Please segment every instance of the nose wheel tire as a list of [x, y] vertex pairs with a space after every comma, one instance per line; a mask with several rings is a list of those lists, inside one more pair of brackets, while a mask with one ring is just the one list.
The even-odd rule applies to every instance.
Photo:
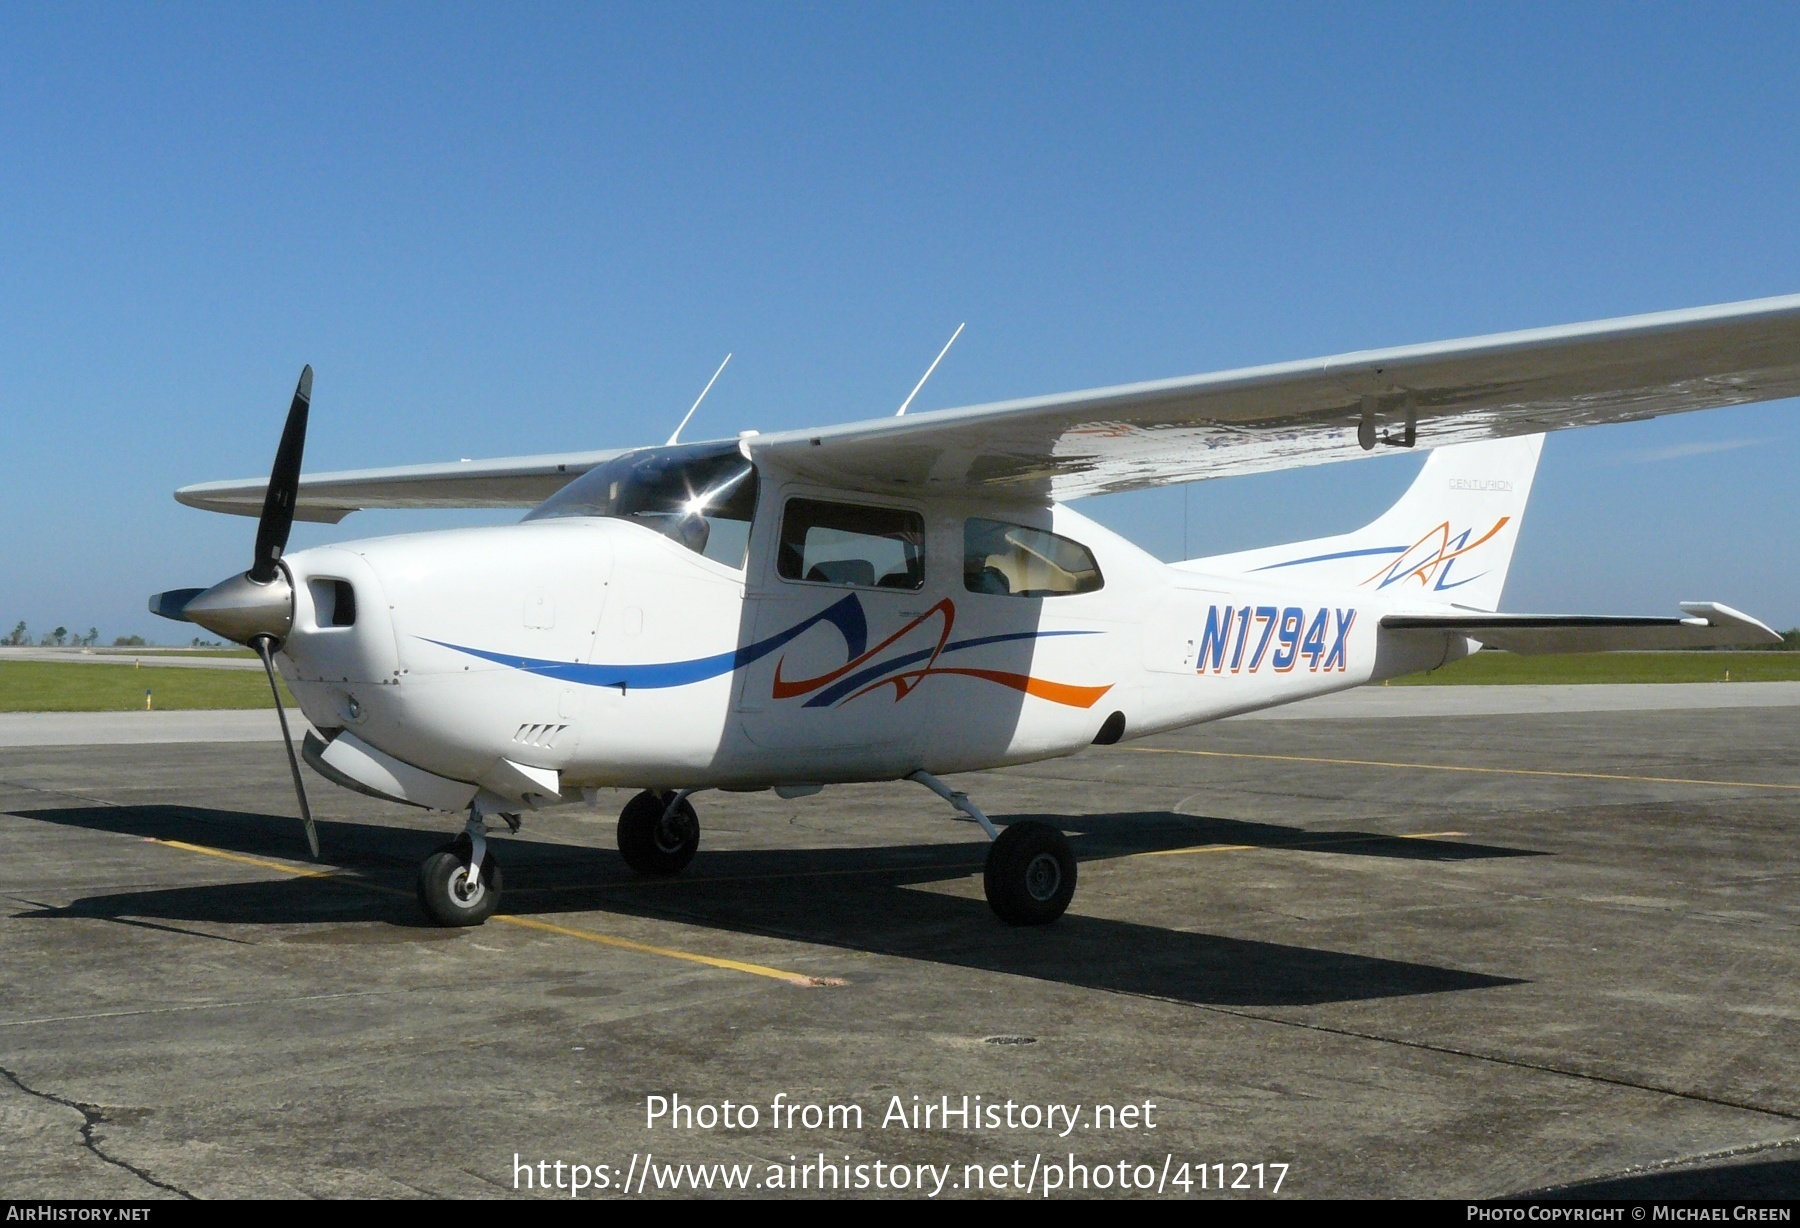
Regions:
[[498, 862], [490, 846], [483, 859], [478, 879], [473, 881], [468, 871], [473, 849], [465, 838], [443, 845], [421, 864], [417, 884], [418, 899], [425, 912], [437, 924], [448, 927], [464, 927], [480, 925], [496, 911], [502, 889], [502, 877]]
[[648, 876], [667, 876], [677, 873], [687, 866], [696, 853], [700, 838], [700, 826], [695, 808], [684, 797], [670, 810], [668, 794], [645, 791], [635, 796], [622, 810], [617, 829], [618, 848], [628, 865], [637, 873]]
[[1060, 831], [1042, 822], [1028, 821], [1011, 825], [990, 845], [984, 872], [985, 893], [991, 908], [1002, 921], [1018, 926], [1048, 924], [1062, 915], [1071, 901], [1076, 887], [1076, 863], [1067, 840]]

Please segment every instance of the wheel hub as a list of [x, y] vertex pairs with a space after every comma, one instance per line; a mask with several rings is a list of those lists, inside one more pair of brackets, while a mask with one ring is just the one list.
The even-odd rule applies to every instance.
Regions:
[[691, 813], [680, 807], [674, 814], [666, 815], [657, 822], [654, 832], [654, 839], [659, 850], [667, 855], [678, 852], [691, 837], [697, 820]]
[[485, 891], [485, 885], [477, 878], [471, 879], [467, 867], [460, 867], [451, 874], [448, 884], [449, 895], [461, 907], [473, 907], [481, 898]]
[[1061, 885], [1062, 871], [1057, 859], [1051, 853], [1045, 852], [1037, 855], [1028, 863], [1024, 878], [1027, 892], [1035, 901], [1044, 902], [1053, 899]]

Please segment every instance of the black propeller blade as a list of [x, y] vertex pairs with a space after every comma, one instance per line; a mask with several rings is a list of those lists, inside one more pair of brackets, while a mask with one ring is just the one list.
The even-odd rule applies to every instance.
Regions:
[[266, 635], [255, 637], [252, 643], [262, 660], [269, 680], [281, 728], [307, 840], [312, 857], [317, 860], [321, 854], [317, 832], [310, 810], [278, 685], [272, 656], [274, 640]]
[[293, 520], [303, 453], [313, 378], [312, 366], [306, 364], [300, 376], [273, 465], [257, 532], [253, 564], [247, 575], [256, 584], [268, 584], [278, 573], [278, 561], [286, 547]]
[[[309, 412], [313, 373], [310, 364], [303, 366], [277, 451], [258, 525], [253, 564], [246, 577], [255, 583], [267, 585], [279, 575], [278, 562], [286, 546], [292, 525]], [[264, 634], [251, 639], [263, 663], [272, 691], [311, 857], [319, 859], [320, 847], [278, 685], [273, 661], [274, 637]]]
[[310, 852], [317, 860], [320, 848], [276, 677], [273, 654], [292, 628], [293, 590], [279, 563], [289, 539], [296, 504], [313, 379], [312, 366], [306, 365], [300, 375], [275, 458], [258, 527], [252, 568], [205, 590], [184, 589], [152, 595], [148, 608], [162, 617], [193, 622], [227, 638], [253, 646], [261, 659], [272, 690]]

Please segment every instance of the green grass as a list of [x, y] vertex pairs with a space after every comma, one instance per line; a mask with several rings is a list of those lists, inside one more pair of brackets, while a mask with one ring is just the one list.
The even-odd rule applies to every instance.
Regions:
[[[229, 709], [268, 708], [273, 706], [267, 679], [261, 671], [47, 662], [0, 662], [0, 712], [22, 712], [143, 710], [146, 690], [151, 691], [155, 709]], [[284, 703], [294, 704], [283, 685]]]
[[1434, 671], [1393, 680], [1392, 685], [1458, 685], [1649, 683], [1800, 681], [1800, 652], [1633, 652], [1573, 654], [1549, 656], [1521, 656], [1501, 651], [1484, 651]]

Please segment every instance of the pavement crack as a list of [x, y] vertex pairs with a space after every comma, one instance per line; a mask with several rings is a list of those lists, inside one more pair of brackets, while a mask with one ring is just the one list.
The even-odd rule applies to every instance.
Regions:
[[474, 1169], [464, 1166], [459, 1166], [460, 1171], [495, 1189], [511, 1193], [517, 1186], [509, 1187], [503, 1182], [494, 1179]]
[[95, 1135], [96, 1128], [104, 1122], [104, 1115], [98, 1106], [75, 1101], [30, 1087], [12, 1070], [0, 1066], [0, 1075], [26, 1095], [79, 1112], [84, 1120], [79, 1132], [84, 1147], [103, 1162], [126, 1171], [149, 1185], [175, 1194], [185, 1199], [194, 1200], [196, 1196], [180, 1187], [158, 1179], [136, 1165], [108, 1154], [101, 1147]]
[[[32, 783], [13, 777], [0, 775], [0, 786], [16, 788], [29, 792], [72, 799], [90, 804], [112, 808], [119, 808], [121, 803], [108, 799], [98, 798], [64, 789]], [[9, 817], [19, 817], [8, 811]]]
[[1800, 1112], [1793, 1111], [1591, 1071], [1586, 1071], [1446, 1045], [1382, 1035], [1355, 1029], [1289, 1019], [1211, 1005], [1199, 1004], [1198, 1009], [1220, 1014], [1332, 1035], [1398, 1046], [1419, 1051], [1463, 1058], [1572, 1079], [1672, 1097], [1693, 1102], [1775, 1117], [1787, 1121], [1800, 1121]]

